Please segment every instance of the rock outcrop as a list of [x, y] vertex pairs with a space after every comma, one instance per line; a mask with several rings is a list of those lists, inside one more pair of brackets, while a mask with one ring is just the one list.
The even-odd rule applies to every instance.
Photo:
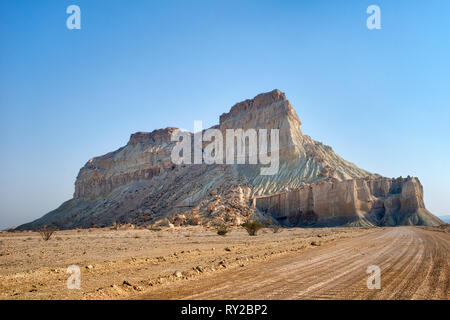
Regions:
[[79, 173], [75, 183], [75, 188], [74, 199], [95, 199], [101, 196], [106, 196], [112, 191], [118, 187], [126, 185], [130, 183], [149, 180], [174, 167], [170, 160], [171, 150], [174, 144], [170, 139], [171, 135], [177, 128], [158, 129], [150, 133], [140, 132], [131, 135], [129, 142], [126, 146], [108, 154], [89, 160]]
[[326, 226], [341, 225], [366, 226], [381, 225], [385, 226], [406, 225], [438, 225], [442, 222], [426, 209], [423, 200], [423, 189], [418, 179], [410, 177], [393, 179], [385, 178], [372, 178], [368, 178], [339, 181], [334, 179], [310, 184], [294, 190], [273, 195], [257, 197], [254, 200], [255, 207], [264, 212], [269, 213], [282, 224], [289, 226], [298, 226], [319, 225]]
[[[170, 138], [176, 127], [132, 134], [127, 145], [113, 152], [89, 160], [79, 173], [75, 183], [74, 197], [36, 221], [20, 226], [19, 229], [34, 229], [46, 225], [55, 224], [62, 228], [87, 227], [93, 225], [109, 225], [115, 222], [122, 223], [153, 224], [167, 219], [178, 224], [189, 223], [223, 223], [238, 224], [253, 215], [286, 216], [284, 223], [304, 225], [309, 220], [324, 224], [339, 224], [339, 217], [343, 217], [342, 222], [348, 224], [350, 220], [379, 225], [414, 224], [439, 224], [440, 220], [429, 214], [423, 206], [422, 189], [418, 179], [400, 180], [387, 179], [370, 173], [343, 159], [327, 146], [302, 133], [298, 116], [282, 92], [275, 90], [235, 104], [229, 112], [222, 114], [218, 126], [212, 127], [225, 133], [225, 129], [279, 129], [279, 148], [280, 160], [278, 173], [271, 175], [260, 175], [260, 168], [265, 165], [236, 165], [209, 164], [175, 165], [171, 160], [171, 152], [175, 144]], [[252, 199], [265, 195], [269, 198], [258, 198], [256, 209], [252, 204]], [[276, 209], [274, 203], [296, 209]], [[359, 217], [356, 221], [347, 217]], [[269, 200], [270, 205], [263, 204]]]

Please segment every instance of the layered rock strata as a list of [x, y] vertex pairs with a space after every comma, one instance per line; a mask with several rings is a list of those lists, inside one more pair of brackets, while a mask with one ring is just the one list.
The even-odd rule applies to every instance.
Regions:
[[[326, 222], [329, 216], [333, 221], [342, 216], [345, 224], [349, 217], [359, 217], [361, 222], [375, 224], [435, 224], [440, 222], [435, 219], [423, 218], [422, 212], [427, 212], [423, 205], [422, 188], [416, 178], [400, 182], [372, 174], [343, 159], [329, 147], [302, 133], [300, 120], [284, 93], [274, 90], [234, 105], [229, 112], [221, 115], [219, 124], [213, 127], [225, 133], [227, 129], [279, 129], [279, 171], [273, 175], [260, 175], [261, 164], [230, 165], [214, 164], [175, 165], [170, 158], [175, 144], [170, 138], [176, 127], [132, 134], [127, 145], [113, 152], [89, 160], [79, 173], [75, 182], [74, 196], [59, 207], [33, 222], [20, 226], [19, 229], [35, 229], [46, 225], [55, 224], [60, 228], [88, 227], [94, 224], [101, 226], [116, 223], [152, 224], [169, 219], [173, 222], [201, 224], [218, 223], [238, 224], [251, 216], [262, 214], [286, 217], [286, 224], [305, 224], [304, 214], [310, 215], [318, 223]], [[256, 209], [250, 200], [265, 195], [269, 198], [258, 198]], [[282, 207], [288, 205], [290, 209], [275, 209], [278, 205]], [[401, 185], [400, 192], [395, 193], [397, 185]], [[270, 206], [264, 205], [265, 201], [270, 201]]]
[[269, 213], [282, 224], [289, 226], [306, 226], [313, 225], [317, 226], [350, 225], [358, 226], [379, 225], [384, 226], [407, 225], [438, 225], [442, 222], [426, 209], [423, 200], [423, 188], [417, 178], [408, 177], [395, 179], [383, 178], [368, 178], [339, 181], [334, 179], [315, 183], [287, 192], [254, 198], [254, 204], [257, 209], [265, 213]]

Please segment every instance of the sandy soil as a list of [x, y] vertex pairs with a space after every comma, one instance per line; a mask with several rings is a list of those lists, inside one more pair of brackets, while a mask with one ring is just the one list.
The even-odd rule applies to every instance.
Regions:
[[[199, 281], [192, 282], [187, 286], [173, 285], [163, 289], [159, 289], [139, 298], [155, 299], [320, 299], [449, 299], [450, 279], [449, 259], [450, 241], [450, 233], [435, 228], [430, 230], [410, 227], [400, 227], [386, 229], [356, 237], [327, 244], [317, 249], [306, 251], [302, 254], [292, 253], [265, 263], [252, 265], [239, 270], [210, 276]], [[365, 271], [369, 265], [378, 265], [381, 271], [381, 288], [369, 290], [366, 283], [369, 276]]]
[[[160, 287], [165, 287], [173, 282], [181, 283], [192, 279], [201, 278], [206, 275], [265, 261], [271, 257], [284, 255], [289, 252], [300, 252], [309, 247], [317, 247], [323, 243], [376, 231], [372, 229], [343, 228], [309, 229], [284, 229], [276, 234], [270, 229], [264, 229], [255, 237], [251, 237], [241, 228], [234, 228], [225, 236], [219, 236], [214, 228], [208, 229], [202, 227], [164, 228], [160, 231], [152, 231], [145, 229], [122, 229], [118, 230], [98, 229], [59, 231], [48, 241], [43, 241], [37, 232], [0, 233], [0, 299], [108, 299], [133, 297], [138, 293], [145, 293]], [[81, 270], [81, 290], [67, 290], [66, 281], [70, 275], [66, 272], [69, 265], [78, 265]], [[181, 272], [178, 277], [173, 274], [177, 271]]]
[[[145, 229], [98, 229], [59, 231], [48, 241], [43, 241], [38, 233], [30, 232], [0, 233], [0, 299], [181, 299], [185, 298], [202, 299], [206, 298], [229, 299], [245, 298], [292, 299], [317, 298], [321, 299], [338, 298], [448, 299], [449, 281], [449, 270], [448, 261], [450, 234], [444, 230], [420, 228], [362, 228], [284, 229], [278, 233], [273, 233], [271, 229], [263, 229], [257, 237], [251, 237], [241, 228], [236, 228], [224, 237], [217, 235], [215, 230], [201, 227], [189, 227], [152, 231]], [[378, 263], [382, 271], [382, 289], [374, 291], [366, 288], [366, 266]], [[67, 289], [66, 282], [69, 274], [65, 272], [70, 264], [81, 268], [81, 289]]]

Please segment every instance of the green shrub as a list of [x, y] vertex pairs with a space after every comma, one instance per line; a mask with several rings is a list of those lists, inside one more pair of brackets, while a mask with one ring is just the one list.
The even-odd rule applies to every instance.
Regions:
[[245, 228], [250, 236], [256, 236], [258, 231], [263, 228], [264, 228], [264, 226], [261, 222], [254, 220], [252, 221], [248, 221], [241, 225], [241, 226]]
[[217, 227], [217, 234], [223, 236], [225, 236], [229, 231], [226, 225], [221, 225]]

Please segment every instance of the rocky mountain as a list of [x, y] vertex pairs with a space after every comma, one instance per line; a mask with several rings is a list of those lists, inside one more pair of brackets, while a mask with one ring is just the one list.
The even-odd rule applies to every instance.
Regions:
[[222, 223], [239, 224], [250, 217], [272, 220], [285, 225], [392, 225], [405, 224], [436, 225], [443, 223], [424, 208], [422, 186], [417, 178], [389, 179], [372, 174], [343, 159], [327, 146], [302, 133], [300, 120], [283, 92], [275, 90], [235, 104], [228, 113], [222, 114], [218, 125], [213, 127], [226, 134], [226, 129], [279, 129], [279, 171], [273, 175], [260, 175], [261, 164], [174, 164], [171, 159], [172, 150], [176, 143], [170, 139], [176, 128], [159, 129], [152, 132], [139, 132], [132, 135], [126, 146], [105, 155], [90, 159], [80, 171], [76, 179], [74, 197], [39, 219], [19, 227], [19, 229], [35, 229], [45, 225], [55, 224], [61, 228], [89, 227], [93, 224], [104, 226], [114, 223], [152, 224], [170, 221], [175, 224], [215, 224]]

